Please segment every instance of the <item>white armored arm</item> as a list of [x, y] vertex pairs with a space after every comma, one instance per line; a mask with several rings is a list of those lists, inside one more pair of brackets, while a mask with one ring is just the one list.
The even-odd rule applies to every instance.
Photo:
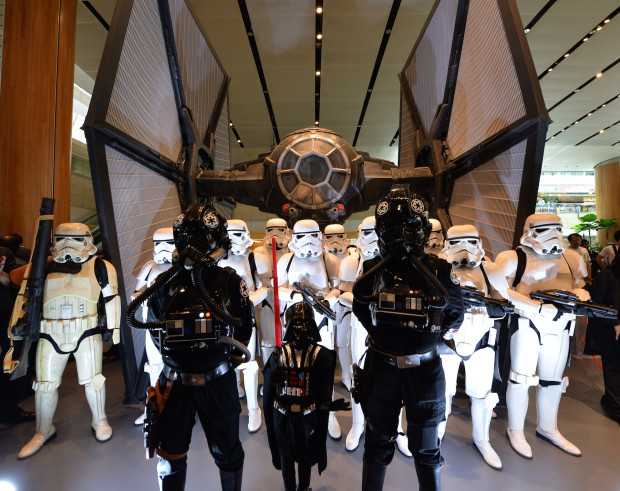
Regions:
[[120, 328], [121, 302], [118, 293], [118, 287], [117, 274], [115, 268], [108, 261], [104, 261], [107, 271], [108, 279], [108, 283], [102, 290], [102, 294], [104, 298], [107, 324], [108, 329], [113, 329], [113, 334], [112, 338], [114, 344], [118, 344], [120, 341]]

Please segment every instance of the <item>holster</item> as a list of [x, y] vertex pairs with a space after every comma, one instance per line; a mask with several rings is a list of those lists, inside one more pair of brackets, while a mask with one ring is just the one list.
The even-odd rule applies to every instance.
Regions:
[[145, 410], [145, 417], [143, 430], [144, 434], [144, 443], [146, 450], [146, 459], [154, 458], [157, 448], [157, 434], [159, 418], [164, 408], [175, 379], [175, 374], [174, 370], [170, 370], [164, 393], [161, 393], [159, 381], [158, 380], [155, 387], [149, 386], [147, 389], [147, 396]]
[[365, 416], [367, 413], [366, 406], [367, 402], [368, 384], [368, 371], [356, 364], [352, 364], [353, 382], [350, 391], [354, 402], [360, 405]]

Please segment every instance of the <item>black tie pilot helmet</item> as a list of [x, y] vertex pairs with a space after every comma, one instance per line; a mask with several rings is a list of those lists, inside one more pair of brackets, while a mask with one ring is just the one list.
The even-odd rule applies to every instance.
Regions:
[[287, 330], [284, 339], [285, 342], [291, 345], [296, 349], [303, 349], [320, 341], [320, 334], [315, 321], [314, 309], [308, 304], [304, 302], [297, 302], [287, 309], [285, 316]]
[[403, 187], [393, 187], [387, 195], [381, 199], [377, 205], [375, 213], [379, 248], [383, 258], [388, 254], [396, 256], [415, 254], [418, 258], [422, 257], [432, 228], [428, 218], [429, 205], [423, 197], [410, 191]]
[[226, 227], [226, 221], [214, 208], [204, 204], [191, 204], [185, 212], [177, 217], [173, 226], [174, 242], [180, 258], [188, 256], [195, 261], [199, 260], [219, 248], [230, 249], [230, 241]]

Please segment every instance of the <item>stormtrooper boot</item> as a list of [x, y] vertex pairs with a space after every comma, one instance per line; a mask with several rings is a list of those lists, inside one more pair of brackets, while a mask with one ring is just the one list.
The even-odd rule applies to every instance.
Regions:
[[406, 457], [411, 458], [412, 454], [408, 447], [408, 439], [406, 434], [400, 434], [405, 432], [403, 431], [402, 423], [403, 409], [401, 409], [399, 417], [398, 430], [398, 434], [396, 438], [396, 445], [401, 454], [402, 454]]
[[528, 405], [528, 385], [509, 382], [507, 390], [506, 397], [508, 412], [508, 421], [507, 436], [512, 447], [518, 454], [528, 459], [532, 459], [532, 451], [530, 446], [526, 441], [523, 429]]
[[538, 424], [536, 434], [540, 438], [551, 443], [565, 452], [575, 456], [581, 456], [581, 450], [561, 435], [557, 428], [557, 416], [563, 384], [544, 387], [540, 385], [537, 388], [537, 402]]
[[479, 451], [486, 463], [493, 468], [498, 470], [502, 469], [502, 463], [499, 457], [489, 442], [489, 428], [492, 415], [493, 407], [488, 406], [485, 399], [475, 398], [471, 398], [472, 405], [471, 409], [473, 433], [473, 440], [474, 444]]
[[352, 383], [351, 374], [351, 369], [352, 359], [351, 355], [350, 346], [348, 345], [338, 349], [338, 354], [341, 368], [342, 376], [342, 382], [349, 391]]
[[256, 361], [250, 361], [244, 371], [244, 381], [246, 388], [247, 403], [249, 420], [248, 423], [248, 429], [249, 433], [256, 433], [260, 429], [262, 424], [261, 411], [258, 405], [257, 395], [258, 387], [258, 365]]
[[237, 384], [237, 387], [239, 399], [243, 399], [246, 395], [245, 391], [241, 382], [241, 377], [240, 372], [242, 371], [238, 368], [235, 368], [235, 372]]
[[347, 451], [351, 452], [357, 449], [359, 445], [360, 438], [364, 432], [364, 419], [363, 412], [360, 405], [352, 401], [352, 426], [346, 438], [345, 447]]
[[53, 382], [43, 383], [39, 383], [35, 382], [34, 386], [35, 394], [36, 428], [35, 434], [32, 438], [20, 451], [18, 455], [18, 460], [23, 460], [33, 455], [40, 450], [42, 446], [56, 437], [56, 431], [52, 423], [58, 399], [58, 393], [57, 389], [48, 390], [53, 386]]
[[84, 386], [87, 400], [92, 413], [92, 430], [97, 440], [103, 443], [112, 437], [112, 429], [108, 423], [105, 412], [105, 378], [102, 374], [98, 374], [93, 377], [92, 381]]
[[342, 435], [340, 426], [337, 420], [334, 412], [330, 412], [328, 420], [328, 432], [330, 437], [334, 440], [340, 440]]
[[146, 414], [144, 410], [141, 415], [134, 421], [134, 425], [137, 426], [142, 426], [146, 417]]

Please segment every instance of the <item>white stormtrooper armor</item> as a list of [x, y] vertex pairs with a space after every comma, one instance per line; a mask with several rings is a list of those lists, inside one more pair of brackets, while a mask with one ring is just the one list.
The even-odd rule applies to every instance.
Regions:
[[66, 223], [57, 226], [53, 250], [54, 262], [60, 266], [48, 273], [45, 283], [40, 329], [41, 335], [37, 348], [36, 380], [32, 386], [35, 392], [36, 432], [32, 439], [22, 448], [18, 455], [19, 459], [27, 458], [37, 452], [45, 443], [57, 434], [52, 422], [58, 400], [58, 388], [69, 357], [73, 353], [76, 363], [79, 383], [85, 387], [86, 397], [92, 413], [92, 428], [97, 439], [102, 442], [111, 439], [112, 431], [105, 414], [105, 378], [102, 374], [102, 338], [98, 320], [98, 305], [101, 296], [105, 305], [105, 316], [115, 344], [120, 341], [120, 299], [118, 295], [116, 270], [106, 261], [88, 260], [97, 252], [87, 225], [76, 223]]
[[330, 224], [325, 227], [323, 236], [324, 240], [324, 248], [325, 252], [332, 253], [341, 261], [348, 255], [348, 248], [350, 244], [345, 232], [344, 226], [339, 224]]
[[[255, 254], [260, 254], [267, 259], [269, 266], [269, 278], [273, 277], [273, 261], [272, 238], [276, 238], [276, 262], [285, 254], [288, 253], [288, 247], [291, 237], [286, 221], [279, 218], [275, 218], [267, 221], [266, 226], [266, 231], [262, 245], [254, 249]], [[267, 297], [260, 305], [259, 320], [261, 351], [264, 363], [265, 365], [275, 348], [275, 320], [273, 308], [274, 302], [273, 291], [270, 287]], [[284, 304], [280, 301], [280, 311], [279, 315], [282, 316], [284, 311]], [[284, 331], [281, 336], [284, 337]], [[284, 321], [280, 324], [284, 325]]]
[[[353, 298], [352, 291], [355, 282], [361, 274], [363, 262], [371, 259], [379, 254], [378, 239], [375, 228], [376, 220], [374, 216], [365, 217], [358, 229], [358, 236], [356, 243], [360, 254], [349, 256], [342, 261], [339, 273], [339, 286], [341, 293], [339, 297], [339, 303], [348, 314], [344, 318], [350, 327], [350, 354], [352, 362], [364, 367], [362, 357], [366, 351], [366, 342], [367, 332], [351, 311]], [[345, 444], [346, 450], [352, 452], [358, 448], [360, 439], [364, 431], [364, 416], [360, 405], [352, 401], [352, 427], [347, 435]], [[412, 456], [408, 448], [408, 440], [402, 428], [402, 409], [398, 429], [399, 434], [396, 441], [398, 450], [408, 457]], [[340, 349], [339, 354], [344, 350]]]
[[[463, 361], [465, 366], [466, 380], [466, 392], [471, 398], [472, 431], [474, 443], [487, 464], [496, 469], [502, 469], [501, 460], [489, 442], [489, 430], [493, 409], [498, 401], [498, 394], [491, 391], [494, 371], [497, 334], [493, 319], [487, 314], [487, 309], [482, 307], [468, 309], [465, 313], [463, 323], [452, 338], [457, 353], [441, 354], [446, 381], [446, 421], [451, 412], [453, 395], [455, 395], [459, 365]], [[488, 296], [492, 294], [497, 298], [507, 298], [508, 285], [502, 271], [490, 261], [481, 262], [484, 254], [478, 230], [472, 225], [452, 226], [447, 232], [442, 257], [453, 265], [453, 270], [462, 286], [472, 287]], [[439, 435], [442, 439], [445, 432], [446, 422], [442, 422], [439, 428]]]
[[573, 292], [582, 300], [589, 300], [589, 294], [582, 288], [587, 272], [585, 263], [578, 252], [564, 249], [561, 234], [562, 223], [558, 216], [550, 214], [538, 214], [527, 217], [521, 242], [521, 251], [503, 251], [496, 259], [496, 264], [505, 275], [511, 288], [508, 292], [509, 298], [520, 315], [518, 329], [511, 339], [511, 373], [507, 391], [508, 423], [507, 434], [514, 451], [527, 458], [532, 458], [532, 451], [524, 436], [524, 423], [529, 399], [528, 390], [530, 386], [537, 386], [537, 435], [573, 455], [581, 455], [580, 449], [563, 437], [557, 428], [557, 415], [560, 398], [568, 384], [568, 378], [562, 376], [568, 356], [569, 341], [574, 325], [575, 316], [565, 313], [555, 319], [557, 312], [555, 306], [530, 299], [529, 294], [538, 290], [560, 289]]
[[[134, 295], [133, 294], [132, 299], [136, 297], [138, 292], [152, 285], [156, 278], [172, 266], [172, 259], [175, 248], [173, 232], [173, 227], [157, 229], [153, 235], [153, 260], [148, 261], [142, 268], [137, 277]], [[144, 370], [149, 376], [151, 386], [155, 387], [160, 373], [163, 368], [163, 363], [160, 351], [155, 345], [151, 334], [147, 331], [145, 334], [145, 349], [148, 361], [144, 364]], [[142, 318], [143, 322], [147, 322], [148, 318], [148, 309], [146, 305], [142, 305]], [[142, 425], [145, 418], [144, 411], [141, 416], [135, 420], [135, 425]]]
[[438, 220], [430, 218], [429, 222], [431, 225], [431, 232], [429, 238], [428, 243], [424, 251], [429, 254], [434, 254], [440, 256], [444, 246], [444, 237], [442, 228], [441, 224]]
[[[231, 247], [227, 258], [220, 260], [219, 265], [223, 267], [231, 267], [247, 283], [250, 294], [250, 299], [254, 305], [260, 304], [266, 297], [268, 292], [269, 272], [268, 260], [263, 256], [252, 252], [248, 249], [252, 243], [247, 225], [243, 220], [227, 220], [226, 225], [231, 243]], [[258, 365], [255, 359], [256, 355], [257, 333], [254, 328], [248, 347], [252, 355], [251, 360], [238, 366], [235, 370], [237, 377], [237, 384], [240, 397], [247, 396], [247, 403], [249, 420], [248, 425], [248, 431], [253, 434], [260, 429], [262, 422], [260, 409], [258, 405]], [[245, 391], [241, 385], [240, 374], [243, 370], [243, 380]]]
[[[294, 226], [292, 240], [288, 247], [294, 252], [283, 255], [277, 265], [277, 271], [279, 287], [279, 297], [281, 305], [289, 305], [303, 300], [302, 294], [297, 293], [293, 285], [296, 281], [322, 293], [332, 309], [336, 303], [339, 295], [338, 280], [339, 260], [332, 254], [323, 252], [322, 235], [316, 221], [304, 219], [297, 222]], [[327, 322], [326, 318], [317, 313], [316, 322], [319, 327], [321, 336], [321, 345], [329, 349], [334, 349], [334, 332], [333, 323]], [[328, 432], [333, 439], [341, 439], [341, 430], [332, 411], [328, 424]]]

